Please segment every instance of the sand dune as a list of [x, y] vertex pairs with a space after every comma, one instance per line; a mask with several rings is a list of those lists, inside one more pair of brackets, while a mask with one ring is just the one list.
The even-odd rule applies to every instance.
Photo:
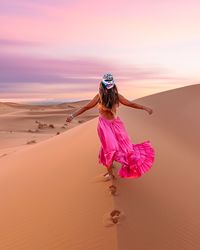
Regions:
[[2, 107], [6, 108], [21, 109], [28, 109], [37, 110], [46, 109], [48, 106], [51, 109], [56, 108], [54, 109], [70, 108], [74, 108], [79, 107], [87, 103], [90, 100], [84, 100], [80, 101], [72, 102], [68, 102], [57, 104], [51, 104], [39, 105], [27, 104], [23, 104], [11, 102], [0, 102], [0, 108]]
[[[143, 178], [125, 180], [118, 178], [113, 181], [103, 182], [102, 175], [105, 171], [104, 167], [98, 164], [97, 156], [100, 144], [96, 129], [98, 118], [94, 118], [59, 135], [36, 144], [25, 146], [21, 149], [5, 157], [0, 158], [0, 195], [1, 199], [0, 218], [0, 249], [14, 249], [47, 250], [52, 249], [83, 250], [87, 249], [122, 250], [198, 250], [200, 243], [200, 199], [198, 193], [200, 182], [199, 135], [198, 129], [200, 122], [199, 112], [200, 104], [198, 96], [200, 85], [193, 85], [156, 94], [135, 100], [135, 102], [152, 107], [155, 112], [150, 116], [144, 111], [124, 107], [120, 107], [118, 114], [124, 122], [134, 143], [149, 139], [155, 149], [155, 162], [150, 171]], [[111, 223], [108, 216], [113, 209], [118, 209], [123, 215], [118, 224]], [[112, 196], [109, 192], [109, 187], [113, 183], [117, 188], [118, 195]], [[115, 162], [115, 171], [116, 175], [119, 164]]]
[[[70, 124], [65, 122], [67, 114], [69, 114], [75, 111], [80, 108], [84, 104], [89, 101], [81, 101], [79, 102], [69, 103], [65, 103], [54, 105], [31, 105], [12, 103], [0, 103], [0, 157], [3, 155], [9, 155], [22, 147], [30, 140], [36, 140], [37, 143], [47, 139], [63, 132], [91, 119], [98, 116], [98, 112], [97, 109], [89, 110], [79, 116], [74, 118]], [[40, 129], [38, 126], [38, 122], [49, 125], [52, 124], [55, 128], [47, 127]], [[34, 134], [33, 131], [37, 131]]]

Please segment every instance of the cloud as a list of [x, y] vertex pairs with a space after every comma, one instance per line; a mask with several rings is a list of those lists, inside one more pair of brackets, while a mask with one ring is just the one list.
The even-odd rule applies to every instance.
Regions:
[[120, 83], [120, 88], [129, 89], [134, 89], [139, 88], [141, 90], [157, 82], [162, 86], [162, 82], [169, 84], [179, 84], [183, 85], [183, 78], [174, 77], [166, 70], [162, 68], [128, 64], [128, 65], [113, 62], [90, 57], [75, 57], [64, 60], [58, 59], [21, 56], [18, 54], [9, 54], [0, 52], [0, 97], [2, 100], [14, 100], [18, 98], [20, 102], [25, 98], [32, 99], [42, 99], [55, 98], [59, 99], [66, 98], [71, 99], [75, 98], [86, 99], [98, 90], [98, 85], [102, 77], [105, 72], [112, 72], [116, 81], [116, 84]]
[[120, 79], [120, 81], [126, 81], [148, 79], [178, 79], [168, 74], [170, 73], [165, 70], [160, 68], [153, 68], [143, 67], [136, 65], [123, 65], [90, 57], [80, 58], [72, 58], [64, 60], [60, 59], [41, 58], [37, 58], [25, 56], [20, 56], [16, 54], [8, 54], [2, 53], [0, 56], [0, 83], [32, 83], [36, 82], [53, 84], [56, 83], [65, 83], [74, 84], [79, 83], [91, 85], [95, 81], [99, 81], [104, 73], [110, 70], [114, 75], [116, 79]]
[[4, 15], [17, 15], [27, 16], [38, 17], [43, 14], [44, 14], [45, 10], [49, 8], [69, 6], [73, 5], [80, 1], [76, 0], [33, 0], [35, 1], [29, 0], [11, 0], [9, 1], [5, 0], [1, 0], [0, 3], [0, 12]]
[[35, 42], [23, 40], [10, 39], [0, 38], [0, 46], [3, 47], [1, 46], [8, 47], [26, 47], [39, 46], [44, 45], [43, 43], [39, 42]]
[[162, 68], [128, 64], [127, 65], [114, 62], [101, 60], [93, 57], [76, 57], [63, 60], [59, 59], [42, 58], [26, 56], [19, 56], [19, 54], [14, 54], [2, 53], [0, 60], [0, 101], [13, 100], [19, 102], [25, 99], [37, 100], [52, 99], [61, 99], [65, 98], [70, 99], [76, 98], [83, 99], [89, 99], [98, 89], [98, 85], [102, 77], [105, 72], [112, 72], [119, 90], [130, 95], [131, 91], [134, 89], [135, 98], [144, 95], [142, 91], [157, 83], [160, 90], [162, 85], [165, 89], [165, 83], [168, 89], [171, 83], [178, 85], [183, 85], [183, 79], [171, 76], [170, 77], [170, 72]]

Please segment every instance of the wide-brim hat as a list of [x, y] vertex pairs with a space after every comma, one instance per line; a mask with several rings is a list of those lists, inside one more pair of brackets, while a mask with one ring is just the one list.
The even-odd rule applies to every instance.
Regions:
[[113, 77], [112, 73], [109, 72], [109, 73], [104, 74], [104, 75], [102, 79], [103, 84], [104, 84], [107, 89], [111, 89], [115, 84], [115, 81]]

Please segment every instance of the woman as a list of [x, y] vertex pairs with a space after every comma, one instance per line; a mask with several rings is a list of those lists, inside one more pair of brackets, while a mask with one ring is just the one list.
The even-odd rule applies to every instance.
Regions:
[[66, 121], [69, 122], [75, 117], [79, 115], [89, 109], [94, 108], [98, 103], [99, 114], [97, 130], [101, 145], [98, 157], [100, 163], [106, 167], [108, 171], [107, 175], [112, 178], [116, 178], [115, 177], [112, 170], [114, 160], [122, 164], [118, 172], [119, 177], [124, 178], [136, 178], [141, 176], [148, 171], [151, 167], [154, 161], [155, 156], [155, 152], [149, 140], [147, 140], [138, 144], [133, 144], [128, 134], [124, 124], [122, 120], [116, 114], [116, 108], [121, 104], [128, 106], [132, 108], [141, 109], [146, 111], [151, 115], [153, 111], [152, 109], [135, 103], [128, 100], [118, 92], [115, 82], [111, 73], [106, 73], [103, 77], [100, 83], [99, 87], [99, 91], [91, 101], [83, 107], [67, 117]]

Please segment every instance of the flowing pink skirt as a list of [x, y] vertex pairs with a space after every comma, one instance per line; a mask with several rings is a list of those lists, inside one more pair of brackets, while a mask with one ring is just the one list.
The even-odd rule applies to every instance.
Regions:
[[144, 141], [138, 144], [133, 144], [128, 134], [124, 124], [122, 120], [118, 116], [111, 120], [107, 119], [101, 115], [99, 115], [97, 129], [98, 135], [101, 142], [101, 146], [99, 152], [98, 158], [100, 164], [102, 164], [108, 168], [112, 166], [113, 161], [116, 161], [122, 164], [118, 172], [119, 177], [124, 178], [137, 178], [141, 176], [148, 171], [151, 167], [154, 161], [155, 156], [155, 152], [149, 140]]

